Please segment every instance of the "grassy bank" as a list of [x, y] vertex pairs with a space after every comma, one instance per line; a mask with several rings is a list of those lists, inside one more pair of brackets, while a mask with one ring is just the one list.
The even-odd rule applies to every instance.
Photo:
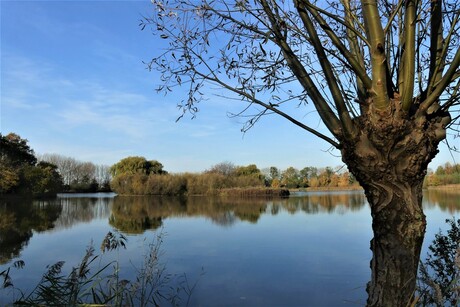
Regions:
[[360, 191], [364, 189], [360, 186], [356, 185], [352, 186], [338, 187], [311, 187], [300, 189], [290, 190], [293, 191], [337, 191]]
[[448, 184], [448, 185], [430, 186], [426, 187], [426, 189], [431, 190], [442, 190], [455, 191], [460, 191], [460, 184]]
[[288, 189], [274, 188], [266, 188], [262, 187], [258, 188], [256, 187], [254, 188], [230, 188], [222, 189], [218, 192], [220, 196], [251, 197], [287, 197], [291, 194]]
[[[360, 186], [349, 186], [345, 187], [312, 187], [297, 189], [288, 189], [292, 192], [303, 191], [307, 192], [312, 191], [326, 191], [324, 192], [331, 191], [363, 191], [363, 188]], [[455, 191], [460, 191], [460, 184], [446, 184], [448, 185], [428, 186], [424, 187], [424, 189], [429, 190], [434, 190]]]

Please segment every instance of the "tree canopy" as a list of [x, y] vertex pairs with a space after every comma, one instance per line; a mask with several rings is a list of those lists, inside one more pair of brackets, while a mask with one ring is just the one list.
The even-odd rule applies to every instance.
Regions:
[[0, 133], [0, 159], [2, 163], [11, 165], [12, 166], [18, 166], [22, 164], [26, 164], [33, 165], [37, 162], [34, 152], [28, 145], [28, 140], [22, 138], [18, 135], [14, 133], [10, 133], [4, 136]]
[[[416, 0], [342, 0], [338, 1], [280, 0], [193, 1], [185, 0], [153, 1], [154, 13], [142, 21], [141, 27], [148, 27], [168, 44], [151, 59], [149, 67], [162, 75], [158, 91], [167, 93], [179, 86], [187, 87], [187, 95], [179, 105], [185, 115], [188, 111], [194, 116], [209, 91], [203, 88], [219, 88], [214, 93], [229, 99], [229, 104], [237, 100], [248, 104], [239, 114], [249, 118], [243, 130], [249, 129], [264, 116], [275, 114], [322, 139], [339, 150], [345, 164], [364, 189], [371, 208], [375, 238], [370, 245], [374, 253], [371, 265], [373, 273], [368, 289], [370, 306], [409, 306], [415, 290], [416, 274], [426, 221], [422, 206], [422, 187], [428, 164], [438, 152], [439, 142], [445, 140], [448, 127], [459, 135], [460, 103], [460, 2], [453, 0], [420, 1]], [[304, 116], [314, 110], [323, 125], [317, 126], [318, 118]]]
[[29, 146], [27, 140], [14, 133], [11, 133], [5, 136], [0, 135], [0, 194], [24, 194], [37, 196], [54, 195], [62, 190], [62, 178], [54, 164], [43, 162], [38, 163], [33, 150]]
[[163, 170], [163, 165], [159, 162], [155, 160], [151, 160], [149, 161], [145, 159], [147, 158], [135, 156], [124, 158], [110, 168], [110, 171], [113, 177], [118, 176], [124, 174], [143, 174], [147, 175], [152, 174], [163, 174], [167, 172]]
[[[459, 105], [458, 83], [460, 58], [458, 34], [459, 4], [455, 1], [299, 1], [242, 0], [238, 1], [153, 1], [157, 14], [143, 20], [143, 26], [151, 23], [153, 31], [168, 42], [168, 47], [151, 61], [150, 68], [160, 70], [163, 82], [157, 90], [168, 92], [178, 85], [188, 86], [188, 96], [181, 105], [183, 111], [195, 114], [204, 95], [203, 87], [209, 83], [218, 85], [250, 105], [258, 105], [260, 108], [247, 108], [247, 112], [255, 112], [244, 129], [251, 127], [264, 115], [276, 113], [327, 141], [337, 148], [341, 148], [343, 140], [359, 134], [358, 117], [386, 118], [388, 112], [404, 118], [441, 115], [443, 126], [452, 125], [450, 118], [445, 112]], [[320, 117], [331, 133], [327, 135], [300, 120], [305, 113], [297, 110], [291, 115], [289, 105], [304, 106], [312, 102]]]

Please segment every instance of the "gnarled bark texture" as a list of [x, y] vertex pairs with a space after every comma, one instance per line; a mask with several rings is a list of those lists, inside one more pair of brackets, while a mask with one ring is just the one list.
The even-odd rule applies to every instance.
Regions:
[[[425, 229], [425, 217], [419, 205], [421, 201], [421, 190], [417, 187], [406, 191], [400, 189], [396, 190], [389, 201], [388, 206], [374, 215], [373, 224], [374, 237], [371, 242], [371, 249], [373, 253], [371, 264], [372, 276], [367, 288], [368, 296], [367, 306], [409, 306], [415, 295], [416, 278]], [[412, 202], [417, 198], [417, 202]]]
[[360, 117], [355, 120], [360, 129], [358, 135], [343, 142], [342, 155], [345, 162], [364, 188], [372, 212], [374, 237], [371, 243], [373, 258], [371, 262], [372, 276], [367, 288], [369, 294], [367, 306], [405, 306], [414, 298], [417, 272], [426, 224], [425, 216], [422, 209], [422, 187], [428, 164], [438, 151], [437, 145], [445, 136], [445, 126], [450, 120], [448, 113], [431, 117], [427, 115], [409, 118], [405, 112], [401, 110], [398, 103], [392, 103], [389, 108], [383, 111], [369, 108], [369, 117]]

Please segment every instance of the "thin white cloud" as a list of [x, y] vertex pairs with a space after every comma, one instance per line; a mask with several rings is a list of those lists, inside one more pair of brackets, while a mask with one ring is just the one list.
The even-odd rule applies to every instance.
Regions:
[[208, 138], [212, 136], [214, 136], [221, 132], [222, 131], [218, 129], [218, 127], [211, 125], [198, 124], [194, 124], [193, 127], [190, 127], [192, 132], [189, 135], [190, 137], [195, 138]]
[[128, 53], [123, 49], [106, 43], [101, 41], [96, 41], [93, 45], [93, 53], [97, 56], [107, 61], [110, 61], [116, 63], [126, 63], [139, 62], [139, 66], [141, 63], [138, 57], [133, 56], [133, 55]]
[[30, 111], [41, 109], [46, 109], [51, 107], [52, 106], [48, 103], [29, 103], [30, 99], [27, 99], [27, 97], [21, 97], [21, 95], [18, 95], [13, 98], [14, 97], [6, 97], [2, 98], [2, 103], [3, 105], [7, 105], [13, 108], [21, 109], [25, 110]]
[[138, 114], [133, 113], [129, 114], [127, 109], [125, 110], [125, 114], [112, 112], [108, 112], [104, 107], [95, 107], [93, 101], [70, 101], [65, 108], [57, 114], [62, 120], [59, 122], [63, 122], [70, 127], [76, 128], [79, 127], [92, 127], [98, 130], [103, 130], [107, 132], [116, 132], [130, 137], [139, 138], [144, 137], [149, 128], [150, 123], [144, 118], [140, 118]]
[[10, 99], [11, 102], [28, 99], [32, 102], [37, 99], [41, 90], [47, 90], [51, 97], [54, 92], [63, 90], [66, 88], [71, 88], [75, 86], [74, 82], [65, 78], [52, 74], [56, 69], [50, 64], [44, 61], [39, 61], [24, 57], [3, 53], [2, 57], [2, 103], [7, 103], [3, 99]]
[[[37, 116], [51, 119], [49, 124], [59, 129], [76, 129], [80, 127], [91, 128], [95, 131], [100, 130], [119, 133], [130, 137], [139, 138], [143, 137], [155, 127], [157, 131], [161, 129], [161, 123], [168, 119], [172, 119], [175, 114], [167, 115], [171, 111], [176, 112], [169, 105], [159, 104], [154, 105], [151, 98], [132, 90], [117, 89], [117, 86], [104, 80], [74, 80], [62, 77], [58, 67], [54, 67], [48, 63], [38, 63], [29, 58], [5, 55], [9, 63], [18, 63], [18, 65], [7, 65], [3, 69], [2, 107], [8, 114], [11, 110], [18, 109], [37, 112]], [[47, 108], [46, 114], [40, 114], [41, 110]]]

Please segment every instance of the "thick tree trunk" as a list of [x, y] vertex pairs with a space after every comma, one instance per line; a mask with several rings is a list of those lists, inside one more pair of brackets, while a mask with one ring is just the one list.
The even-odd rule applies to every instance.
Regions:
[[367, 115], [355, 119], [355, 123], [358, 127], [358, 134], [342, 141], [342, 158], [364, 189], [372, 212], [374, 237], [371, 243], [373, 257], [371, 262], [372, 276], [367, 288], [368, 294], [367, 306], [407, 306], [414, 299], [418, 266], [426, 222], [422, 207], [422, 186], [428, 164], [438, 151], [438, 143], [445, 138], [445, 126], [450, 120], [449, 114], [440, 114], [436, 117], [430, 116], [409, 117], [407, 113], [401, 110], [399, 101], [394, 101], [387, 110], [377, 110], [370, 107]]
[[[415, 295], [416, 279], [420, 257], [420, 253], [425, 231], [425, 217], [422, 211], [421, 202], [422, 194], [421, 185], [398, 190], [391, 183], [388, 187], [392, 186], [392, 192], [386, 195], [388, 203], [383, 209], [377, 212], [372, 209], [374, 237], [371, 242], [371, 249], [374, 255], [371, 262], [372, 276], [367, 288], [368, 296], [367, 306], [409, 306]], [[382, 191], [373, 191], [366, 194], [378, 193], [382, 196]]]

